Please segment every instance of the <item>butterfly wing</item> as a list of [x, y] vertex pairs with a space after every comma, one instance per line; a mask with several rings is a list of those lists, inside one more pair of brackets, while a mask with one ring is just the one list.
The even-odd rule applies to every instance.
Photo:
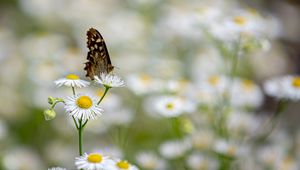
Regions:
[[92, 79], [93, 80], [95, 75], [99, 76], [101, 72], [102, 73], [109, 73], [115, 68], [112, 65], [108, 51], [104, 40], [101, 34], [96, 29], [92, 28], [90, 28], [87, 32], [87, 46], [89, 49], [89, 51], [87, 55], [87, 60], [88, 60], [85, 64], [85, 68], [83, 69], [87, 71], [87, 72], [86, 76]]

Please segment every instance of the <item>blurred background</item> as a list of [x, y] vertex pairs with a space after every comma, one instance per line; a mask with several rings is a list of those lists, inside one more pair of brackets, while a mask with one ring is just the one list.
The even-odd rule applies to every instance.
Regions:
[[[0, 170], [41, 170], [53, 166], [60, 166], [74, 170], [74, 159], [78, 154], [77, 131], [61, 105], [56, 108], [57, 117], [50, 121], [44, 121], [43, 110], [49, 108], [46, 97], [51, 96], [64, 98], [72, 94], [70, 88], [56, 88], [53, 81], [74, 72], [87, 80], [83, 68], [86, 61], [86, 31], [92, 27], [98, 29], [105, 39], [116, 74], [120, 75], [126, 82], [126, 87], [112, 89], [103, 104], [105, 111], [101, 119], [89, 122], [84, 134], [84, 151], [89, 152], [99, 151], [131, 161], [142, 169], [164, 170], [171, 169], [185, 170], [226, 169], [225, 163], [220, 161], [220, 155], [216, 155], [207, 150], [218, 152], [218, 144], [222, 142], [220, 135], [209, 126], [212, 118], [207, 108], [213, 103], [212, 95], [199, 90], [208, 75], [225, 75], [229, 65], [206, 33], [207, 29], [233, 15], [248, 12], [257, 13], [265, 28], [259, 42], [262, 48], [255, 48], [244, 56], [238, 64], [236, 76], [253, 81], [259, 90], [257, 102], [251, 108], [233, 109], [237, 112], [250, 112], [252, 122], [249, 133], [243, 133], [243, 137], [231, 137], [228, 143], [243, 144], [245, 136], [249, 137], [258, 126], [251, 127], [275, 110], [277, 101], [263, 94], [261, 86], [266, 79], [282, 75], [300, 73], [300, 3], [296, 0], [259, 0], [253, 1], [217, 0], [189, 1], [172, 0], [34, 0], [0, 0]], [[300, 169], [297, 161], [300, 157], [299, 104], [291, 103], [275, 132], [265, 143], [255, 145], [256, 149], [235, 156], [242, 158], [250, 154], [251, 160], [244, 162], [251, 169], [294, 169]], [[184, 104], [188, 113], [176, 119], [171, 118], [180, 131], [180, 135], [173, 132], [169, 118], [164, 118], [153, 110], [153, 101], [159, 101], [161, 96], [169, 94], [188, 98], [192, 102]], [[249, 124], [250, 120], [241, 116], [232, 119], [228, 126], [238, 130], [246, 127], [235, 123]], [[98, 86], [87, 89], [96, 95], [102, 93]], [[231, 169], [247, 169], [240, 166], [238, 160]], [[223, 29], [220, 24], [218, 29]], [[227, 33], [221, 33], [223, 37]]]

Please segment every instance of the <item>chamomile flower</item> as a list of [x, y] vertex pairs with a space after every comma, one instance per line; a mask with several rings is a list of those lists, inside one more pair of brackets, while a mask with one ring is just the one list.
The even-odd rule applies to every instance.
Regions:
[[187, 158], [187, 164], [190, 169], [195, 170], [213, 170], [218, 169], [219, 164], [218, 163], [216, 160], [200, 153], [194, 152], [196, 153], [193, 153], [189, 156]]
[[208, 75], [210, 76], [205, 76], [201, 78], [200, 77], [200, 81], [196, 87], [195, 85], [195, 89], [196, 90], [192, 89], [188, 92], [188, 95], [196, 101], [203, 104], [209, 104], [216, 103], [220, 100], [223, 95], [227, 94], [229, 89], [228, 86], [230, 81], [228, 77], [221, 75]]
[[119, 160], [115, 162], [113, 166], [108, 169], [111, 170], [138, 170], [138, 168], [134, 165], [130, 164], [128, 161], [124, 160]]
[[244, 37], [263, 37], [265, 33], [266, 24], [263, 21], [263, 17], [259, 15], [259, 13], [253, 10], [250, 12], [246, 10], [240, 10], [233, 15], [229, 15], [229, 17], [224, 18], [223, 21], [213, 24], [212, 25], [210, 30], [213, 36], [218, 39], [225, 41], [230, 41], [237, 40], [241, 35]]
[[199, 130], [193, 133], [190, 138], [191, 138], [191, 143], [193, 147], [199, 150], [209, 150], [212, 146], [213, 142], [215, 139], [213, 132], [207, 129], [203, 128], [200, 129], [202, 130]]
[[83, 156], [77, 157], [75, 163], [77, 169], [90, 170], [105, 170], [109, 168], [114, 162], [113, 160], [109, 159], [109, 157], [101, 155], [102, 154], [96, 153], [92, 153], [90, 154], [84, 153]]
[[148, 151], [145, 151], [138, 153], [136, 157], [137, 161], [137, 162], [141, 168], [146, 169], [164, 170], [166, 169], [167, 165], [165, 160], [157, 156], [154, 152]]
[[191, 147], [191, 146], [188, 140], [184, 140], [180, 141], [178, 140], [174, 140], [172, 141], [168, 141], [160, 145], [159, 150], [162, 156], [168, 159], [173, 159], [178, 158], [184, 155]]
[[184, 110], [184, 104], [182, 100], [178, 97], [174, 96], [159, 96], [161, 97], [157, 97], [157, 99], [152, 103], [153, 105], [154, 110], [159, 114], [165, 117], [176, 117], [182, 114], [183, 114]]
[[123, 87], [125, 86], [125, 82], [118, 76], [113, 74], [108, 74], [102, 73], [101, 72], [100, 77], [96, 76], [93, 78], [95, 78], [95, 82], [99, 84], [101, 84], [106, 87], [112, 88], [113, 87]]
[[159, 79], [153, 77], [147, 74], [143, 73], [144, 74], [133, 74], [128, 76], [126, 80], [126, 81], [128, 84], [128, 88], [132, 91], [137, 95], [142, 95], [157, 92], [162, 90], [163, 88], [163, 82]]
[[79, 88], [83, 87], [87, 87], [90, 83], [84, 80], [81, 80], [79, 76], [75, 74], [70, 74], [68, 75], [64, 78], [59, 79], [54, 82], [58, 87], [65, 85], [63, 86], [75, 87], [79, 87]]
[[300, 99], [300, 76], [289, 76], [291, 75], [284, 77], [282, 80], [282, 86], [285, 92], [284, 95], [285, 98], [296, 101]]
[[233, 157], [244, 155], [247, 153], [247, 148], [239, 144], [238, 144], [234, 141], [228, 141], [221, 139], [217, 140], [216, 141], [213, 147], [214, 151], [220, 154], [221, 154]]
[[258, 14], [256, 17], [244, 14], [245, 13], [240, 13], [233, 16], [232, 16], [225, 21], [225, 24], [227, 24], [227, 27], [235, 33], [240, 34], [246, 34], [257, 35], [259, 34], [261, 29], [263, 29], [263, 28], [259, 20]]
[[271, 78], [273, 79], [266, 80], [263, 85], [264, 90], [267, 95], [278, 98], [283, 98], [283, 89], [282, 85], [281, 80], [280, 78]]
[[97, 101], [95, 98], [88, 95], [83, 94], [79, 94], [79, 95], [72, 96], [65, 99], [65, 108], [67, 112], [68, 112], [70, 116], [73, 116], [78, 119], [88, 120], [89, 119], [95, 119], [101, 115], [103, 110], [97, 105]]
[[268, 96], [269, 95], [275, 97], [279, 99], [284, 99], [293, 100], [295, 101], [300, 100], [300, 76], [293, 76], [289, 75], [287, 76], [281, 77], [268, 80], [264, 83], [264, 89]]
[[54, 167], [52, 168], [48, 168], [48, 170], [67, 170], [64, 168], [58, 167]]
[[231, 93], [231, 102], [234, 106], [241, 107], [250, 107], [252, 108], [257, 107], [261, 105], [263, 101], [263, 95], [261, 90], [258, 85], [256, 85], [253, 81], [246, 79], [236, 79], [233, 84], [232, 90]]

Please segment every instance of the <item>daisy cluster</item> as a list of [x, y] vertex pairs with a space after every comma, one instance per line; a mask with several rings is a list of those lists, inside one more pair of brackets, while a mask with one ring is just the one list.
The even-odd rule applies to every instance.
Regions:
[[[297, 103], [300, 99], [300, 76], [293, 73], [297, 67], [297, 62], [290, 62], [287, 52], [282, 43], [297, 39], [293, 33], [300, 31], [295, 27], [299, 22], [299, 17], [291, 16], [299, 13], [297, 8], [292, 6], [289, 1], [278, 2], [281, 17], [267, 11], [257, 1], [242, 3], [236, 0], [225, 1], [219, 0], [186, 1], [178, 0], [119, 0], [101, 1], [93, 0], [51, 0], [47, 1], [31, 0], [16, 0], [9, 4], [9, 10], [1, 7], [0, 48], [0, 169], [13, 170], [39, 170], [43, 169], [56, 170], [76, 169], [91, 170], [109, 169], [132, 170], [138, 169], [149, 170], [223, 170], [235, 169], [240, 170], [300, 170], [300, 134], [297, 114], [293, 114], [297, 108]], [[114, 69], [120, 76], [113, 74], [100, 74], [91, 81], [83, 77], [83, 64], [86, 60], [86, 46], [85, 31], [91, 27], [97, 28], [104, 37]], [[45, 119], [51, 123], [41, 122], [41, 108], [47, 108], [43, 113]], [[81, 153], [78, 155], [79, 135], [83, 139]], [[285, 21], [279, 19], [290, 15]], [[74, 135], [75, 127], [78, 133]], [[287, 25], [291, 22], [293, 27]], [[48, 103], [44, 100], [48, 97]]]
[[[75, 164], [79, 170], [119, 170], [123, 169], [132, 170], [138, 170], [138, 168], [124, 160], [115, 160], [111, 159], [107, 156], [102, 156], [100, 153], [82, 154], [82, 138], [81, 136], [83, 129], [89, 120], [94, 120], [100, 117], [103, 113], [103, 109], [99, 105], [104, 98], [107, 92], [110, 88], [117, 87], [121, 87], [125, 86], [125, 82], [121, 78], [116, 75], [112, 74], [107, 74], [101, 73], [99, 77], [95, 75], [95, 83], [103, 85], [105, 87], [105, 91], [99, 99], [91, 95], [83, 93], [81, 94], [76, 94], [76, 88], [80, 88], [89, 86], [90, 82], [80, 79], [79, 75], [73, 74], [69, 74], [63, 78], [59, 79], [54, 82], [58, 87], [65, 86], [72, 88], [73, 95], [65, 99], [49, 97], [48, 102], [52, 107], [44, 112], [45, 119], [48, 120], [54, 119], [56, 115], [54, 108], [57, 104], [61, 102], [65, 104], [65, 109], [69, 116], [73, 118], [76, 127], [79, 133], [79, 151], [80, 157], [76, 158]], [[66, 169], [58, 167], [54, 167], [47, 170], [66, 170]]]
[[[102, 154], [98, 153], [89, 153], [91, 154], [84, 153], [83, 156], [77, 157], [75, 161], [75, 164], [78, 170], [80, 169], [81, 170], [139, 170], [136, 166], [129, 163], [128, 161], [124, 160], [116, 159], [112, 159], [108, 156], [103, 156]], [[48, 170], [67, 170], [64, 168], [58, 167], [54, 167], [52, 168], [48, 168]]]
[[[48, 98], [48, 102], [52, 105], [51, 109], [44, 112], [46, 119], [48, 119], [54, 114], [53, 118], [55, 117], [55, 113], [52, 108], [59, 102], [63, 102], [65, 105], [66, 112], [72, 117], [78, 120], [86, 121], [90, 119], [95, 119], [101, 116], [103, 109], [99, 105], [103, 98], [97, 99], [96, 97], [89, 94], [75, 94], [75, 88], [80, 88], [89, 86], [90, 82], [80, 79], [78, 75], [73, 74], [69, 74], [64, 78], [59, 79], [54, 82], [59, 87], [64, 86], [71, 87], [73, 91], [73, 95], [64, 99], [60, 99]], [[123, 87], [125, 84], [121, 78], [116, 75], [112, 74], [107, 74], [101, 73], [100, 78], [97, 76], [95, 76], [95, 83], [103, 85], [107, 90], [113, 87]], [[106, 96], [104, 93], [102, 97]]]

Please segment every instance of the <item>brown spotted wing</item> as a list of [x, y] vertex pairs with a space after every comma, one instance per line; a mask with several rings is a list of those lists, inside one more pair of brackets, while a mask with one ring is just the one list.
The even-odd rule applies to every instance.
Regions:
[[100, 32], [93, 28], [90, 28], [87, 32], [87, 46], [89, 49], [89, 51], [87, 55], [87, 60], [88, 60], [85, 64], [84, 70], [88, 71], [87, 72], [86, 77], [88, 77], [93, 80], [95, 76], [99, 76], [101, 72], [102, 73], [110, 73], [114, 68], [114, 67], [111, 62], [109, 54], [104, 40]]

